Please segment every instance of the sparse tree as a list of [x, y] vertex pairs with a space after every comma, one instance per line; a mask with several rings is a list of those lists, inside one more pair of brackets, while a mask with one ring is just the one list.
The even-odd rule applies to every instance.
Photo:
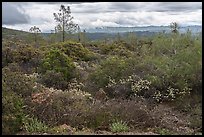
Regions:
[[121, 36], [119, 32], [118, 31], [116, 38], [117, 36], [117, 41], [121, 41]]
[[178, 29], [179, 29], [178, 23], [174, 22], [173, 22], [169, 24], [171, 25], [170, 26], [172, 33], [178, 33]]
[[77, 23], [78, 33], [78, 39], [79, 43], [81, 40], [81, 35], [80, 37], [81, 31], [81, 30], [78, 24]]
[[32, 27], [28, 30], [34, 34], [35, 43], [37, 46], [37, 37], [40, 32], [41, 34], [41, 30], [37, 27], [36, 26]]
[[128, 32], [127, 35], [127, 43], [131, 44], [132, 46], [136, 46], [137, 40], [136, 34], [133, 32]]
[[84, 45], [86, 42], [86, 41], [88, 41], [88, 39], [86, 35], [86, 30], [82, 30], [84, 31], [80, 33], [80, 35], [81, 33], [80, 38]]
[[73, 17], [71, 15], [71, 11], [69, 6], [67, 6], [67, 8], [63, 5], [62, 4], [59, 11], [61, 12], [57, 13], [53, 13], [54, 17], [54, 18], [59, 24], [57, 26], [57, 30], [61, 32], [62, 32], [63, 38], [63, 43], [65, 40], [65, 32], [71, 33], [75, 31], [77, 31], [78, 27], [79, 26], [72, 21], [73, 19]]

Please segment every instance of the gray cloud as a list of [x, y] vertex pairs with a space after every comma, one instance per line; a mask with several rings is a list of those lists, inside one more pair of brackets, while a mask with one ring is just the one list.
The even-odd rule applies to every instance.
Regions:
[[90, 13], [111, 12], [129, 12], [146, 11], [151, 12], [149, 11], [158, 12], [188, 12], [196, 10], [202, 9], [202, 3], [200, 2], [114, 2], [107, 3], [99, 2], [97, 3], [92, 4], [90, 3], [76, 3], [73, 5], [72, 5], [74, 8], [73, 12], [78, 13], [82, 13], [87, 12], [85, 13]]
[[[189, 24], [187, 23], [196, 24], [202, 24], [202, 3], [200, 2], [137, 2], [91, 2], [29, 2], [10, 2], [8, 3], [3, 3], [3, 19], [2, 24], [20, 24], [18, 25], [9, 25], [13, 27], [13, 26], [24, 29], [28, 29], [32, 25], [36, 25], [44, 31], [49, 31], [56, 26], [57, 23], [54, 20], [53, 13], [59, 12], [60, 6], [62, 3], [66, 6], [70, 6], [72, 14], [74, 18], [74, 22], [78, 23], [82, 28], [91, 28], [103, 26], [134, 26], [157, 25], [169, 25], [170, 22], [175, 21], [182, 24]], [[23, 25], [19, 23], [28, 23], [28, 24]], [[31, 17], [29, 22], [29, 16]]]
[[201, 2], [129, 2], [125, 3], [120, 2], [116, 3], [111, 3], [111, 5], [109, 7], [110, 11], [130, 12], [133, 11], [146, 11], [163, 12], [173, 12], [190, 11], [202, 9], [202, 5]]
[[202, 9], [202, 5], [201, 2], [158, 2], [160, 3], [155, 3], [155, 6], [151, 6], [153, 7], [151, 8], [147, 11], [151, 11], [152, 9], [152, 11], [163, 12], [186, 12], [184, 11], [188, 12], [196, 10]]
[[[94, 3], [92, 2], [40, 2], [42, 4], [75, 4], [88, 3]], [[37, 2], [35, 3], [39, 4], [39, 2]]]
[[17, 24], [25, 24], [29, 23], [30, 19], [28, 15], [25, 14], [23, 8], [22, 9], [21, 5], [16, 4], [12, 3], [4, 3], [3, 1], [2, 6], [2, 24], [12, 25]]

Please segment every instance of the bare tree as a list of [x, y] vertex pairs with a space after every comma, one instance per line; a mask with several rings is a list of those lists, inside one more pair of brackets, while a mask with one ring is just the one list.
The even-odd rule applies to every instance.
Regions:
[[79, 26], [72, 21], [73, 19], [73, 17], [71, 15], [71, 11], [69, 6], [67, 6], [67, 8], [63, 5], [62, 4], [59, 10], [61, 12], [57, 13], [53, 13], [54, 17], [54, 18], [59, 24], [57, 26], [57, 30], [62, 32], [63, 36], [63, 43], [65, 39], [65, 32], [71, 33], [77, 31], [78, 27]]
[[178, 33], [178, 29], [179, 29], [178, 23], [174, 22], [172, 22], [171, 24], [170, 22], [170, 27], [172, 32], [174, 33]]
[[81, 31], [81, 30], [78, 24], [77, 23], [78, 33], [78, 39], [79, 43], [81, 40], [81, 35], [80, 37]]
[[37, 36], [40, 32], [41, 34], [41, 30], [37, 27], [36, 26], [32, 27], [28, 30], [34, 34], [35, 42], [36, 45], [37, 43]]

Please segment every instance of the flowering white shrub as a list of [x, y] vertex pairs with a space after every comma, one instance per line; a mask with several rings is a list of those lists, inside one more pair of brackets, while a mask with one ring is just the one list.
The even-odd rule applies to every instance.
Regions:
[[147, 80], [144, 80], [140, 78], [136, 75], [132, 75], [128, 76], [129, 77], [123, 79], [119, 79], [118, 83], [117, 81], [116, 83], [115, 79], [111, 79], [113, 78], [109, 77], [109, 82], [107, 86], [105, 87], [109, 88], [113, 88], [117, 86], [115, 85], [124, 85], [128, 87], [129, 87], [129, 88], [134, 95], [138, 96], [138, 93], [142, 91], [147, 90], [147, 92], [150, 88], [151, 82]]
[[160, 102], [163, 100], [173, 101], [174, 100], [179, 97], [181, 97], [187, 94], [189, 94], [192, 89], [186, 86], [183, 90], [180, 90], [176, 88], [169, 86], [166, 90], [160, 91], [156, 89], [153, 89], [153, 88], [150, 81], [143, 79], [136, 75], [131, 75], [126, 78], [119, 79], [118, 81], [109, 77], [109, 82], [106, 87], [106, 88], [110, 88], [117, 91], [117, 89], [119, 86], [123, 86], [127, 88], [126, 89], [130, 90], [131, 93], [129, 94], [136, 96], [145, 97], [143, 96], [147, 95], [147, 97], [151, 97], [158, 102]]
[[176, 89], [178, 88], [168, 87], [166, 91], [167, 92], [162, 93], [159, 91], [155, 92], [153, 98], [158, 102], [159, 102], [164, 99], [173, 101], [174, 100], [179, 97], [181, 97], [187, 94], [189, 94], [192, 89], [187, 87], [186, 87], [182, 90]]
[[161, 101], [162, 97], [162, 95], [160, 91], [156, 91], [154, 94], [153, 99], [154, 99], [158, 102]]
[[140, 80], [132, 84], [131, 87], [132, 91], [136, 93], [142, 91], [143, 89], [148, 90], [150, 89], [151, 82], [147, 81], [149, 80], [144, 80], [140, 79]]

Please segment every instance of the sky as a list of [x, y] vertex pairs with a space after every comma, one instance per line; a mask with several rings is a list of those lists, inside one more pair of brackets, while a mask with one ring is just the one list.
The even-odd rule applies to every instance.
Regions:
[[79, 25], [81, 29], [87, 29], [99, 27], [126, 27], [149, 26], [168, 26], [172, 22], [177, 22], [178, 24], [183, 26], [188, 25], [202, 25], [202, 2], [87, 2], [25, 2], [2, 2], [2, 27], [5, 27], [19, 30], [28, 31], [31, 27], [36, 26], [40, 28], [42, 32], [50, 32], [57, 26], [57, 22], [54, 19], [53, 13], [58, 13], [61, 5], [70, 6], [71, 12], [71, 16], [74, 17], [73, 21]]

